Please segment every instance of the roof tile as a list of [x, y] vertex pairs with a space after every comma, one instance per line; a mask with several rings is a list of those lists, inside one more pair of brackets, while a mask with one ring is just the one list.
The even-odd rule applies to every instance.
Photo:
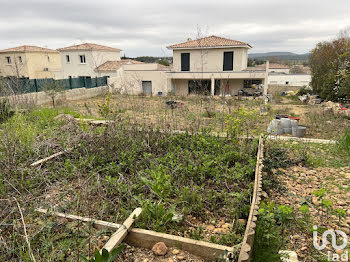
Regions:
[[206, 37], [194, 40], [190, 40], [182, 43], [172, 45], [167, 47], [169, 49], [191, 48], [197, 48], [216, 47], [226, 47], [239, 46], [243, 46], [252, 47], [247, 43], [243, 42], [220, 37], [216, 36], [212, 36]]
[[43, 52], [47, 53], [48, 52], [53, 53], [57, 53], [57, 51], [52, 49], [44, 48], [36, 46], [24, 45], [23, 46], [19, 46], [17, 47], [0, 50], [0, 53], [17, 52]]
[[128, 59], [124, 59], [126, 60], [114, 61], [107, 61], [101, 65], [96, 68], [95, 70], [98, 71], [115, 71], [121, 68], [122, 65], [127, 64], [142, 64], [144, 63], [139, 61]]
[[107, 51], [121, 51], [121, 49], [115, 48], [110, 47], [97, 44], [91, 43], [82, 43], [84, 44], [75, 45], [67, 47], [56, 49], [60, 51], [71, 50], [90, 50]]

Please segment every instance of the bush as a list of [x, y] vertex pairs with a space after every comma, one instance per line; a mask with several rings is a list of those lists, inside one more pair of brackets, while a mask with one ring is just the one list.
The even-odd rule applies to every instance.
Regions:
[[338, 141], [338, 148], [341, 152], [349, 155], [350, 157], [350, 128], [348, 128], [345, 133]]
[[0, 102], [0, 123], [5, 122], [11, 115], [11, 108], [8, 99], [2, 99]]

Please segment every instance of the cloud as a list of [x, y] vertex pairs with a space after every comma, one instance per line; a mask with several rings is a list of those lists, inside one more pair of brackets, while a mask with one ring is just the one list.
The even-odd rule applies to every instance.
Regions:
[[217, 35], [247, 42], [255, 47], [249, 52], [282, 51], [288, 51], [300, 53], [307, 52], [314, 47], [317, 42], [330, 39], [336, 35], [341, 29], [350, 24], [350, 5], [344, 0], [333, 1], [299, 0], [292, 1], [262, 0], [233, 1], [221, 0], [212, 1], [206, 0], [192, 0], [162, 1], [156, 0], [142, 1], [138, 0], [118, 1], [113, 0], [97, 1], [87, 0], [83, 1], [53, 0], [14, 0], [10, 1], [0, 0], [2, 14], [0, 18], [0, 48], [6, 48], [24, 44], [31, 44], [53, 48], [58, 48], [84, 42], [94, 42], [121, 48], [129, 56], [152, 55], [171, 55], [170, 51], [165, 48], [168, 45], [184, 41], [189, 37], [195, 38], [197, 34], [197, 26], [200, 25], [203, 35]]

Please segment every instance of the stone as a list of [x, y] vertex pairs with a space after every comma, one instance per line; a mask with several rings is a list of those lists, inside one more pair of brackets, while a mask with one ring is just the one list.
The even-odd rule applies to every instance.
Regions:
[[103, 241], [105, 241], [109, 239], [109, 236], [103, 236]]
[[246, 225], [247, 224], [247, 220], [245, 219], [240, 219], [237, 221], [241, 224]]
[[142, 262], [146, 262], [150, 261], [146, 258], [142, 260]]
[[179, 259], [180, 261], [185, 260], [185, 256], [183, 255], [179, 255], [176, 257], [178, 261]]
[[308, 250], [307, 249], [307, 247], [305, 246], [299, 249], [302, 251]]
[[172, 258], [168, 258], [167, 262], [174, 262], [174, 260]]
[[227, 223], [225, 223], [222, 227], [222, 228], [227, 229], [231, 228], [233, 226], [231, 224]]
[[173, 255], [177, 255], [180, 254], [180, 250], [176, 249], [175, 248], [172, 252]]
[[157, 243], [152, 247], [152, 251], [155, 255], [159, 256], [163, 256], [167, 254], [168, 249], [164, 242], [159, 242]]
[[207, 226], [207, 230], [213, 231], [215, 228], [216, 227], [212, 225], [208, 225], [210, 226]]
[[264, 198], [268, 198], [268, 194], [264, 191], [262, 191], [262, 195]]
[[222, 229], [220, 228], [215, 228], [214, 231], [216, 233], [222, 233]]
[[279, 250], [279, 254], [282, 254], [283, 256], [281, 259], [281, 261], [286, 262], [299, 262], [298, 257], [296, 252], [292, 251], [285, 250], [281, 250], [280, 252]]
[[340, 229], [345, 233], [345, 234], [350, 235], [350, 229], [348, 227], [344, 227]]
[[75, 121], [75, 119], [72, 115], [68, 114], [60, 114], [55, 117], [54, 118], [55, 121]]

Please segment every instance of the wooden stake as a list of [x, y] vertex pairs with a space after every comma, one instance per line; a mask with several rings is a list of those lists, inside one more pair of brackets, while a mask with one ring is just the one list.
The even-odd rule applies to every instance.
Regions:
[[128, 232], [132, 225], [135, 219], [136, 218], [141, 214], [142, 210], [142, 208], [136, 208], [132, 213], [124, 222], [118, 230], [114, 233], [113, 234], [106, 244], [105, 244], [101, 250], [105, 249], [109, 252], [119, 245], [124, 239], [127, 236]]

